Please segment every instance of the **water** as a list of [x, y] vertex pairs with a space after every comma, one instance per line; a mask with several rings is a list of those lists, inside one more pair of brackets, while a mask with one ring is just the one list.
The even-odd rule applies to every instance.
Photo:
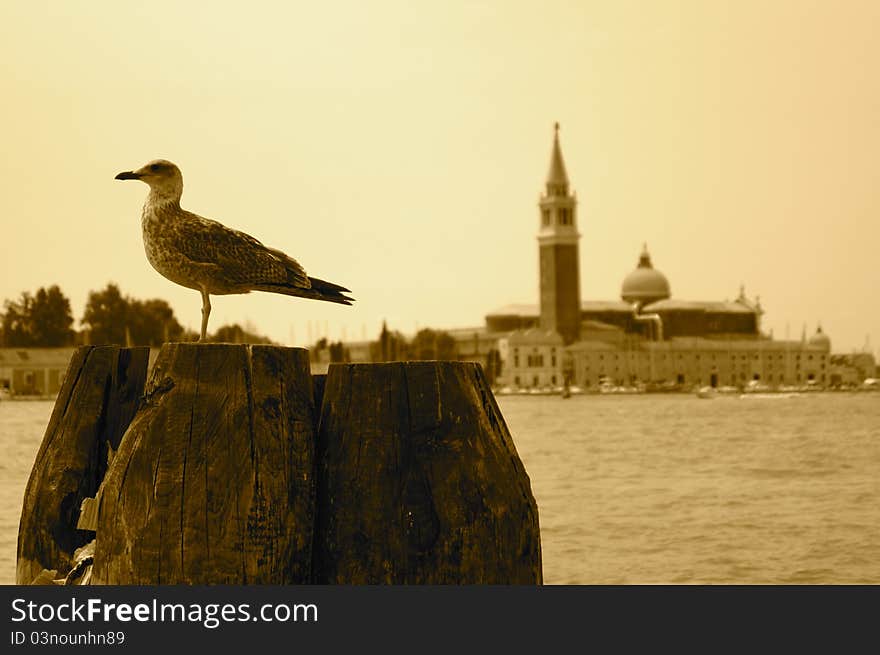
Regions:
[[0, 584], [14, 584], [18, 528], [25, 487], [51, 413], [54, 402], [36, 401], [0, 401]]
[[[549, 584], [672, 583], [880, 583], [880, 393], [761, 398], [720, 397], [708, 401], [682, 395], [547, 397], [501, 397], [498, 401], [529, 475], [540, 512], [545, 582]], [[13, 583], [16, 542], [22, 493], [53, 404], [42, 402], [0, 402], [0, 445], [5, 456], [0, 462], [0, 583]]]

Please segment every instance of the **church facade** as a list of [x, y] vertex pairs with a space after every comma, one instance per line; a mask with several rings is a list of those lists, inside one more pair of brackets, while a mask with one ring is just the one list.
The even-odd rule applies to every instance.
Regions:
[[[734, 301], [687, 301], [674, 298], [667, 278], [654, 267], [646, 245], [633, 271], [622, 280], [620, 298], [606, 301], [582, 300], [580, 294], [578, 210], [563, 159], [557, 123], [554, 135], [549, 171], [538, 207], [538, 231], [540, 296], [538, 305], [511, 305], [487, 314], [485, 328], [463, 333], [459, 339], [497, 345], [502, 365], [496, 384], [518, 389], [555, 388], [566, 383], [586, 388], [604, 385], [639, 387], [744, 386], [750, 383], [772, 386], [813, 384], [823, 386], [830, 382], [830, 341], [820, 328], [808, 339], [805, 333], [800, 340], [775, 340], [761, 331], [761, 302], [747, 298], [743, 289]], [[472, 355], [482, 356], [477, 347]]]

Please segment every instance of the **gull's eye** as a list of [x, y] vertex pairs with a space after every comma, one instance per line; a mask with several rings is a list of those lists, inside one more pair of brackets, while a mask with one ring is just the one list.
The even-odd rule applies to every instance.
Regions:
[[153, 164], [149, 166], [151, 172], [156, 172], [160, 169], [160, 165], [158, 164]]

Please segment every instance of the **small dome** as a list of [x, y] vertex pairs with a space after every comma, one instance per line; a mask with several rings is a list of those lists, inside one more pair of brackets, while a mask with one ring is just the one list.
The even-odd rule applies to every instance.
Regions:
[[821, 326], [818, 326], [816, 332], [809, 340], [809, 344], [812, 346], [816, 346], [830, 351], [831, 345], [830, 339], [822, 330]]
[[661, 300], [667, 299], [671, 296], [669, 283], [665, 275], [653, 268], [646, 244], [645, 244], [636, 269], [627, 275], [623, 282], [621, 296], [624, 301], [631, 303], [639, 302], [644, 305]]

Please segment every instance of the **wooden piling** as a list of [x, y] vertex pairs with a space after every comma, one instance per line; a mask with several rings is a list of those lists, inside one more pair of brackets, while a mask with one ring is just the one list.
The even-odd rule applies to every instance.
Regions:
[[173, 343], [164, 345], [155, 363], [144, 404], [132, 424], [108, 472], [100, 493], [93, 584], [296, 584], [310, 581], [313, 525], [315, 415], [313, 391], [307, 350], [257, 345]]
[[[45, 568], [67, 574], [74, 550], [95, 536], [90, 584], [542, 584], [539, 516], [527, 475], [480, 366], [461, 362], [420, 362], [331, 365], [328, 375], [311, 377], [307, 350], [258, 345], [165, 343], [144, 389], [148, 349], [88, 348], [76, 352], [28, 485], [19, 536], [18, 583], [31, 583]], [[75, 530], [81, 500], [99, 493], [82, 522], [97, 532]], [[104, 475], [107, 453], [114, 451], [112, 459]]]
[[30, 584], [43, 570], [54, 571], [62, 576], [73, 566], [73, 552], [93, 538], [95, 533], [76, 529], [83, 499], [94, 496], [107, 468], [108, 455], [119, 447], [120, 441], [138, 406], [145, 385], [149, 348], [124, 348], [116, 346], [83, 346], [74, 352], [30, 476], [24, 496], [18, 538], [16, 580], [17, 584]]
[[324, 390], [317, 445], [318, 475], [314, 570], [316, 583], [332, 584], [541, 584], [542, 576], [538, 513], [529, 480], [480, 366], [462, 362], [409, 362], [405, 363], [331, 365]]

